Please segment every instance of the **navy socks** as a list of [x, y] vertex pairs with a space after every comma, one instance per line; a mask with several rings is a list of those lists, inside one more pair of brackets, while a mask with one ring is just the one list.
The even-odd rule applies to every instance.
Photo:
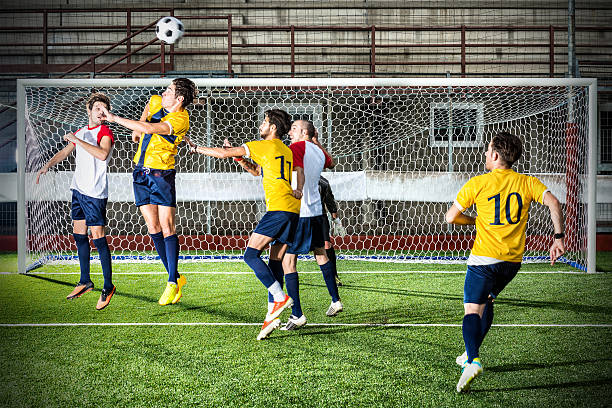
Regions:
[[323, 276], [326, 285], [329, 293], [332, 299], [332, 302], [338, 302], [339, 298], [338, 290], [335, 279], [334, 269], [330, 260], [325, 264], [320, 266]]
[[109, 247], [105, 236], [100, 238], [92, 240], [98, 251], [104, 278], [104, 288], [108, 291], [112, 290], [113, 286], [112, 281], [112, 272], [111, 255]]
[[90, 248], [88, 236], [84, 234], [72, 233], [77, 247], [77, 251], [80, 265], [80, 271], [81, 273], [79, 283], [86, 283], [91, 281], [90, 276]]
[[149, 234], [154, 244], [156, 250], [167, 272], [168, 270], [168, 263], [166, 253], [166, 246], [164, 240], [163, 234], [161, 231], [155, 234]]
[[[282, 265], [282, 261], [278, 260], [274, 260], [270, 259], [268, 265], [274, 277], [280, 284], [282, 289], [284, 282], [284, 273]], [[268, 302], [273, 302], [273, 296], [268, 292]], [[290, 294], [288, 295], [293, 297]]]
[[272, 272], [266, 263], [262, 260], [260, 256], [262, 252], [261, 250], [257, 250], [248, 246], [244, 254], [244, 260], [247, 264], [254, 272], [256, 276], [262, 283], [266, 288], [270, 288], [276, 281]]
[[463, 319], [462, 330], [464, 342], [468, 357], [468, 363], [472, 363], [473, 359], [479, 357], [479, 346], [482, 340], [481, 317], [476, 313], [475, 313], [465, 315]]
[[178, 238], [176, 234], [163, 238], [165, 246], [165, 253], [167, 260], [167, 269], [169, 277], [167, 282], [177, 283], [179, 278], [178, 267], [179, 245]]
[[298, 318], [302, 316], [303, 314], [301, 307], [299, 295], [299, 282], [298, 273], [296, 272], [285, 275], [287, 294], [293, 299], [292, 314]]

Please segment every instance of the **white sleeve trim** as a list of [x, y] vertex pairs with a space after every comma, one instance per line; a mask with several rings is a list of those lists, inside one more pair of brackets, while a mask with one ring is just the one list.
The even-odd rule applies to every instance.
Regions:
[[[547, 189], [542, 193], [540, 202], [542, 202], [543, 204], [545, 194], [548, 192], [551, 192], [549, 191], [551, 190]], [[552, 195], [552, 192], [551, 193]]]
[[163, 121], [168, 124], [170, 128], [170, 133], [167, 135], [173, 135], [173, 127], [169, 121]]
[[462, 213], [465, 210], [458, 202], [455, 198], [454, 203], [454, 204]]
[[250, 158], [250, 151], [247, 145], [245, 144], [243, 144], [242, 147], [244, 147], [246, 151], [246, 155], [243, 157]]

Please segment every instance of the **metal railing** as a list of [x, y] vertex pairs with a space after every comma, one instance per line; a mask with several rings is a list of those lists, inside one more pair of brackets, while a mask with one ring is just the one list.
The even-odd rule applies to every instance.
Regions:
[[[555, 39], [555, 34], [567, 32], [567, 26], [543, 25], [534, 26], [490, 25], [419, 26], [384, 26], [264, 25], [233, 25], [231, 15], [215, 16], [177, 15], [179, 8], [160, 8], [156, 9], [105, 9], [4, 11], [36, 15], [42, 19], [42, 27], [6, 26], [0, 27], [0, 33], [41, 33], [41, 42], [0, 42], [0, 55], [13, 55], [17, 60], [21, 57], [39, 57], [40, 64], [0, 64], [0, 73], [25, 72], [73, 74], [79, 72], [91, 72], [93, 76], [109, 72], [129, 74], [154, 73], [164, 75], [166, 71], [176, 69], [176, 58], [183, 56], [227, 56], [227, 75], [232, 76], [236, 67], [263, 66], [286, 66], [290, 76], [298, 75], [313, 67], [352, 66], [354, 70], [374, 76], [382, 74], [385, 66], [406, 67], [436, 66], [442, 74], [452, 66], [460, 68], [455, 72], [463, 76], [470, 75], [468, 67], [473, 64], [490, 68], [490, 75], [495, 75], [495, 67], [512, 65], [521, 66], [538, 66], [538, 76], [564, 76], [567, 69], [567, 43]], [[199, 24], [188, 24], [187, 38], [215, 37], [224, 38], [226, 43], [207, 50], [197, 46], [191, 48], [170, 46], [168, 52], [162, 45], [159, 51], [150, 51], [157, 40], [135, 41], [139, 34], [153, 33], [154, 22], [144, 26], [132, 24], [133, 17], [138, 12], [153, 16], [173, 15], [184, 20], [225, 20], [227, 24], [206, 26]], [[125, 13], [126, 25], [49, 25], [49, 16], [62, 13], [90, 13], [94, 18], [97, 13]], [[612, 74], [612, 61], [608, 58], [612, 51], [612, 39], [607, 42], [586, 42], [576, 44], [580, 65], [600, 68]], [[49, 42], [49, 34], [67, 32], [82, 32], [98, 30], [108, 33], [114, 33], [118, 41]], [[454, 35], [459, 41], [426, 41], [412, 42], [381, 40], [381, 33], [396, 33], [410, 33], [437, 32]], [[538, 33], [539, 41], [469, 41], [469, 32], [497, 32], [517, 33], [529, 32]], [[350, 42], [304, 42], [296, 39], [296, 33], [326, 33], [330, 32], [361, 33], [363, 40]], [[235, 37], [244, 37], [244, 33], [269, 33], [287, 38], [279, 42], [235, 42]], [[50, 57], [62, 55], [67, 50], [72, 50], [74, 55], [83, 54], [85, 61], [79, 64], [49, 64]], [[611, 38], [606, 33], [612, 33], [611, 25], [603, 27], [577, 26], [576, 33], [593, 32], [605, 34], [599, 38]], [[105, 62], [101, 68], [96, 60], [103, 56], [120, 57], [111, 63]], [[133, 64], [132, 57], [137, 53], [145, 58], [144, 62]], [[17, 47], [39, 48], [39, 51], [25, 51], [19, 55]], [[106, 47], [91, 57], [90, 47]], [[210, 67], [202, 66], [200, 71], [211, 71]], [[532, 75], [536, 70], [525, 69]], [[195, 71], [189, 68], [181, 71]]]

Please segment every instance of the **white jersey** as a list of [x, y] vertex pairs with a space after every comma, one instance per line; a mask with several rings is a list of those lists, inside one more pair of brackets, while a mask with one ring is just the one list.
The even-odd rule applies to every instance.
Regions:
[[[76, 153], [75, 162], [76, 166], [70, 189], [76, 190], [82, 194], [90, 197], [103, 199], [108, 197], [107, 170], [107, 165], [112, 153], [112, 147], [105, 161], [96, 158], [76, 143]], [[109, 136], [114, 145], [114, 139], [111, 129], [104, 125], [101, 125], [93, 128], [85, 127], [76, 132], [75, 136], [86, 143], [94, 145], [99, 145], [102, 137]]]
[[319, 181], [321, 173], [324, 168], [330, 168], [332, 163], [332, 159], [314, 143], [306, 141], [301, 141], [290, 145], [293, 155], [294, 167], [301, 167], [304, 169], [305, 179], [303, 190], [303, 196], [301, 200], [300, 217], [311, 217], [323, 215], [322, 204], [319, 189]]

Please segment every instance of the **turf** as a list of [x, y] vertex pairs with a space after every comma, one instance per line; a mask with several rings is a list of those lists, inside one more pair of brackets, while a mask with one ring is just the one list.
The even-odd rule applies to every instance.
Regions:
[[[417, 406], [483, 406], [608, 406], [612, 400], [612, 274], [519, 274], [505, 290], [496, 305], [494, 324], [481, 350], [485, 372], [465, 396], [453, 391], [460, 372], [454, 361], [463, 348], [461, 333], [463, 266], [438, 267], [457, 273], [381, 273], [402, 270], [436, 270], [435, 265], [396, 264], [340, 261], [341, 277], [344, 284], [340, 289], [345, 309], [336, 319], [324, 316], [330, 301], [320, 274], [300, 274], [303, 309], [308, 319], [307, 327], [295, 332], [274, 331], [264, 342], [255, 340], [265, 313], [266, 296], [261, 285], [252, 274], [227, 274], [249, 270], [240, 263], [185, 263], [180, 266], [188, 279], [183, 298], [177, 305], [161, 307], [156, 302], [163, 289], [165, 278], [157, 264], [114, 264], [117, 293], [108, 308], [100, 312], [94, 309], [102, 284], [99, 265], [91, 265], [96, 290], [72, 301], [64, 300], [78, 278], [76, 265], [43, 267], [31, 275], [0, 275], [0, 341], [1, 374], [0, 405], [32, 407], [97, 406], [177, 407], [182, 406], [328, 407]], [[116, 324], [103, 326], [6, 327], [16, 323], [97, 323]], [[509, 327], [509, 324], [609, 325], [590, 327]], [[523, 271], [560, 270], [542, 265], [524, 265]], [[314, 262], [300, 262], [299, 271], [315, 271]]]

